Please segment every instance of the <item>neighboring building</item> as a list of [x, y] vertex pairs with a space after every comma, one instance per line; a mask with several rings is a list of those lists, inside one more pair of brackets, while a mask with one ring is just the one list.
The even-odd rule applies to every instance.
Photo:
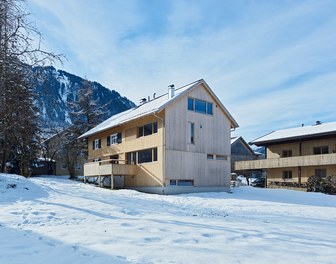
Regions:
[[256, 171], [248, 170], [236, 170], [234, 166], [234, 165], [236, 161], [249, 160], [255, 160], [260, 158], [261, 154], [259, 153], [255, 153], [242, 137], [235, 137], [231, 139], [231, 171], [237, 175], [241, 174], [249, 178], [252, 176], [257, 177], [261, 177], [262, 173], [262, 170], [254, 170]]
[[[53, 175], [69, 175], [69, 170], [67, 164], [66, 155], [63, 149], [63, 143], [65, 139], [66, 129], [62, 131], [45, 140], [43, 143], [45, 146], [45, 153], [42, 153], [41, 156], [45, 156], [49, 162], [47, 162], [48, 168], [48, 173], [46, 174]], [[73, 159], [76, 160], [75, 169], [75, 175], [80, 176], [84, 174], [84, 165], [87, 161], [86, 156], [86, 149], [83, 149], [79, 155]], [[50, 162], [51, 159], [54, 162]]]
[[235, 163], [235, 168], [241, 170], [267, 169], [267, 184], [274, 184], [293, 183], [297, 185], [305, 184], [309, 176], [316, 175], [322, 176], [332, 175], [336, 175], [336, 122], [322, 124], [318, 122], [313, 126], [305, 126], [294, 128], [274, 131], [266, 135], [251, 142], [258, 146], [265, 146], [266, 150], [266, 159], [254, 161], [241, 161]]
[[253, 160], [257, 159], [257, 156], [251, 148], [242, 137], [233, 137], [235, 138], [231, 138], [231, 171], [235, 173], [234, 162], [244, 160]]
[[79, 138], [87, 138], [89, 147], [88, 152], [89, 163], [84, 165], [84, 176], [109, 176], [115, 178], [111, 185], [117, 187], [137, 189], [141, 191], [166, 194], [199, 191], [219, 191], [228, 190], [230, 183], [230, 147], [231, 129], [239, 126], [204, 80], [200, 80], [175, 90], [172, 84], [167, 94], [149, 100], [143, 99], [141, 104], [137, 107], [113, 116], [84, 134]]

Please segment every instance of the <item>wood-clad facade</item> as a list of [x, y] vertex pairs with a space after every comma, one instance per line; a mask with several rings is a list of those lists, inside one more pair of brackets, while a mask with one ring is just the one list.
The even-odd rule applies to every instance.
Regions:
[[[94, 173], [92, 169], [94, 163], [102, 164], [104, 160], [109, 162], [112, 169], [105, 173], [116, 175], [113, 163], [135, 165], [133, 174], [123, 175], [123, 187], [159, 193], [174, 193], [196, 191], [198, 187], [202, 189], [212, 187], [223, 190], [229, 188], [230, 176], [230, 147], [231, 129], [237, 126], [236, 122], [222, 105], [205, 82], [201, 79], [195, 85], [172, 98], [160, 108], [147, 114], [88, 136], [88, 157], [89, 163], [84, 168], [84, 175], [91, 176], [95, 174], [101, 174], [101, 170]], [[108, 145], [110, 135], [120, 135], [119, 141]], [[156, 102], [145, 102], [148, 104]]]
[[[323, 133], [323, 124], [321, 126], [321, 133], [309, 134], [305, 134], [291, 138], [287, 138], [258, 142], [256, 144], [265, 146], [266, 150], [266, 159], [254, 161], [242, 161], [234, 163], [236, 168], [249, 170], [256, 169], [267, 169], [267, 184], [280, 183], [293, 183], [302, 184], [306, 183], [309, 177], [315, 175], [323, 176], [336, 175], [336, 130]], [[320, 128], [315, 126], [314, 128]]]

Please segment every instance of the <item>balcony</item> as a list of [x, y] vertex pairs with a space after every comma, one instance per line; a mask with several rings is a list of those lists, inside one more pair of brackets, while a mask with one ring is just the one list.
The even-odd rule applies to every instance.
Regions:
[[107, 176], [120, 175], [124, 176], [129, 175], [135, 175], [137, 166], [135, 165], [126, 164], [126, 162], [121, 160], [107, 160], [105, 161], [91, 162], [84, 164], [84, 176]]
[[296, 167], [328, 165], [336, 165], [336, 153], [332, 153], [333, 154], [310, 155], [305, 156], [301, 156], [282, 158], [266, 159], [258, 160], [238, 161], [234, 164], [235, 170], [247, 170], [264, 169], [277, 168]]

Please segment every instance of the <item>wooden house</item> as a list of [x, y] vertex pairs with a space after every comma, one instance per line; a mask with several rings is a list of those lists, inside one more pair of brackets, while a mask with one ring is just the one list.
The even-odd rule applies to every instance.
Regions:
[[152, 98], [149, 100], [143, 99], [139, 106], [113, 116], [84, 134], [79, 138], [88, 138], [88, 158], [89, 162], [84, 165], [84, 177], [112, 177], [111, 188], [115, 187], [136, 189], [141, 191], [164, 194], [203, 191], [227, 191], [230, 183], [230, 146], [231, 130], [239, 125], [233, 118], [204, 80], [199, 80], [177, 89], [173, 85], [169, 86], [168, 94]]
[[267, 185], [287, 185], [284, 183], [294, 183], [289, 185], [299, 186], [306, 183], [309, 177], [315, 175], [321, 176], [336, 175], [336, 122], [324, 123], [317, 122], [314, 126], [306, 126], [274, 131], [251, 142], [258, 146], [265, 146], [266, 150], [266, 159], [251, 161], [241, 161], [235, 162], [235, 168], [239, 170], [246, 170], [265, 169], [267, 172]]

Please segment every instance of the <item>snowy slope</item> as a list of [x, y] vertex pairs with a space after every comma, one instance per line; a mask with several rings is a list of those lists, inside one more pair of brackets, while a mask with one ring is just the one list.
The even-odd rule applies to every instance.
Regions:
[[[232, 193], [207, 193], [172, 196], [163, 196], [141, 193], [129, 190], [111, 191], [60, 178], [33, 178], [29, 181], [22, 178], [16, 184], [16, 188], [6, 188], [13, 180], [6, 175], [0, 175], [0, 263], [192, 263], [335, 263], [336, 251], [336, 197], [322, 194], [244, 187], [237, 189]], [[24, 186], [32, 190], [30, 196], [21, 197]]]

